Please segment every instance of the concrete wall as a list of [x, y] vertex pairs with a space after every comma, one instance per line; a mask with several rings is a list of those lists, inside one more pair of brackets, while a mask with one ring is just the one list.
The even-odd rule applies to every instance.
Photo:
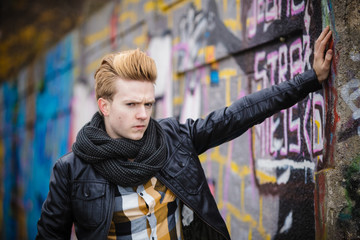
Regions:
[[58, 157], [69, 151], [78, 131], [97, 109], [93, 89], [94, 83], [93, 74], [105, 53], [132, 48], [139, 48], [148, 52], [157, 62], [159, 73], [156, 94], [157, 100], [154, 116], [158, 118], [174, 116], [183, 121], [187, 118], [198, 118], [243, 96], [291, 78], [295, 75], [312, 67], [314, 42], [324, 26], [329, 25], [333, 31], [333, 48], [335, 55], [329, 80], [320, 91], [311, 94], [293, 107], [278, 113], [244, 133], [241, 137], [208, 151], [200, 157], [210, 185], [233, 239], [355, 239], [360, 236], [360, 203], [359, 184], [360, 180], [359, 73], [359, 5], [355, 0], [345, 3], [326, 1], [289, 0], [225, 1], [183, 1], [167, 0], [159, 1], [112, 1], [92, 16], [41, 57], [24, 68], [17, 77], [0, 86], [1, 121], [0, 164], [2, 166], [0, 200], [3, 207], [0, 213], [1, 232], [4, 239], [33, 239], [36, 233], [36, 222], [40, 214], [41, 205], [47, 194], [51, 168]]

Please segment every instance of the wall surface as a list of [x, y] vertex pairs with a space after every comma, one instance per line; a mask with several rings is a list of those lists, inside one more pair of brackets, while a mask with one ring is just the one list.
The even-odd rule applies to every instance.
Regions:
[[36, 223], [40, 215], [41, 206], [47, 194], [51, 169], [57, 158], [69, 151], [78, 131], [91, 117], [96, 110], [93, 74], [105, 53], [139, 47], [155, 59], [158, 69], [154, 118], [176, 116], [182, 123], [185, 119], [203, 117], [215, 109], [229, 105], [238, 98], [289, 79], [302, 72], [311, 69], [313, 56], [314, 42], [324, 27], [329, 25], [333, 32], [333, 40], [329, 47], [335, 52], [329, 79], [322, 90], [311, 94], [297, 104], [272, 116], [260, 124], [253, 126], [240, 137], [206, 152], [200, 158], [211, 188], [233, 239], [360, 239], [360, 233], [360, 80], [359, 3], [355, 0], [344, 2], [327, 0], [265, 0], [187, 1], [165, 0], [159, 1], [130, 0], [110, 2], [35, 61], [24, 68], [17, 76], [0, 86], [0, 164], [1, 168], [0, 217], [2, 239], [33, 239], [36, 233]]

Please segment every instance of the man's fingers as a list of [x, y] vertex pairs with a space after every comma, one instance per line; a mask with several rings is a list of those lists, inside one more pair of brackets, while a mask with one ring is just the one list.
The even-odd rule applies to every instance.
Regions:
[[321, 42], [320, 48], [319, 51], [324, 52], [327, 44], [328, 44], [329, 41], [332, 35], [332, 33], [330, 30], [325, 37]]
[[326, 26], [323, 30], [319, 37], [318, 38], [320, 41], [326, 36], [329, 30], [329, 26]]
[[324, 64], [323, 62], [323, 66], [327, 69], [328, 68], [330, 68], [330, 64], [333, 56], [333, 51], [330, 49], [329, 49], [326, 54]]
[[332, 33], [330, 30], [325, 37], [325, 38], [322, 39], [319, 44], [317, 51], [320, 53], [321, 53], [321, 57], [323, 58], [324, 56], [324, 52], [327, 44], [332, 35]]
[[320, 60], [324, 60], [325, 51], [326, 47], [329, 42], [329, 41], [332, 36], [332, 32], [330, 31], [328, 31], [328, 32], [324, 38], [318, 44], [315, 54], [315, 58]]
[[315, 43], [315, 51], [317, 51], [320, 46], [320, 45], [322, 41], [327, 35], [329, 31], [329, 26], [327, 26], [322, 32], [318, 38]]

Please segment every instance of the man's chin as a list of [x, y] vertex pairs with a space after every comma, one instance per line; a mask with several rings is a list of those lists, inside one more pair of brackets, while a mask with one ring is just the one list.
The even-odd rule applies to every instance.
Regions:
[[138, 134], [136, 134], [129, 136], [129, 139], [136, 141], [137, 141], [143, 138], [144, 134], [145, 133], [140, 134], [139, 132]]

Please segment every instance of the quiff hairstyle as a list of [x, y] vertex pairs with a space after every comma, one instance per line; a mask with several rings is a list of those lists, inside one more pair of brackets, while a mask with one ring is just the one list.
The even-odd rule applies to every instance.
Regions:
[[156, 65], [154, 60], [143, 52], [138, 49], [134, 50], [131, 50], [115, 53], [105, 55], [101, 62], [101, 65], [95, 73], [95, 87], [96, 99], [103, 98], [109, 100], [113, 100], [113, 97], [116, 93], [115, 83], [119, 78], [125, 80], [138, 80], [147, 81], [151, 82], [155, 84], [156, 79], [157, 75]]

